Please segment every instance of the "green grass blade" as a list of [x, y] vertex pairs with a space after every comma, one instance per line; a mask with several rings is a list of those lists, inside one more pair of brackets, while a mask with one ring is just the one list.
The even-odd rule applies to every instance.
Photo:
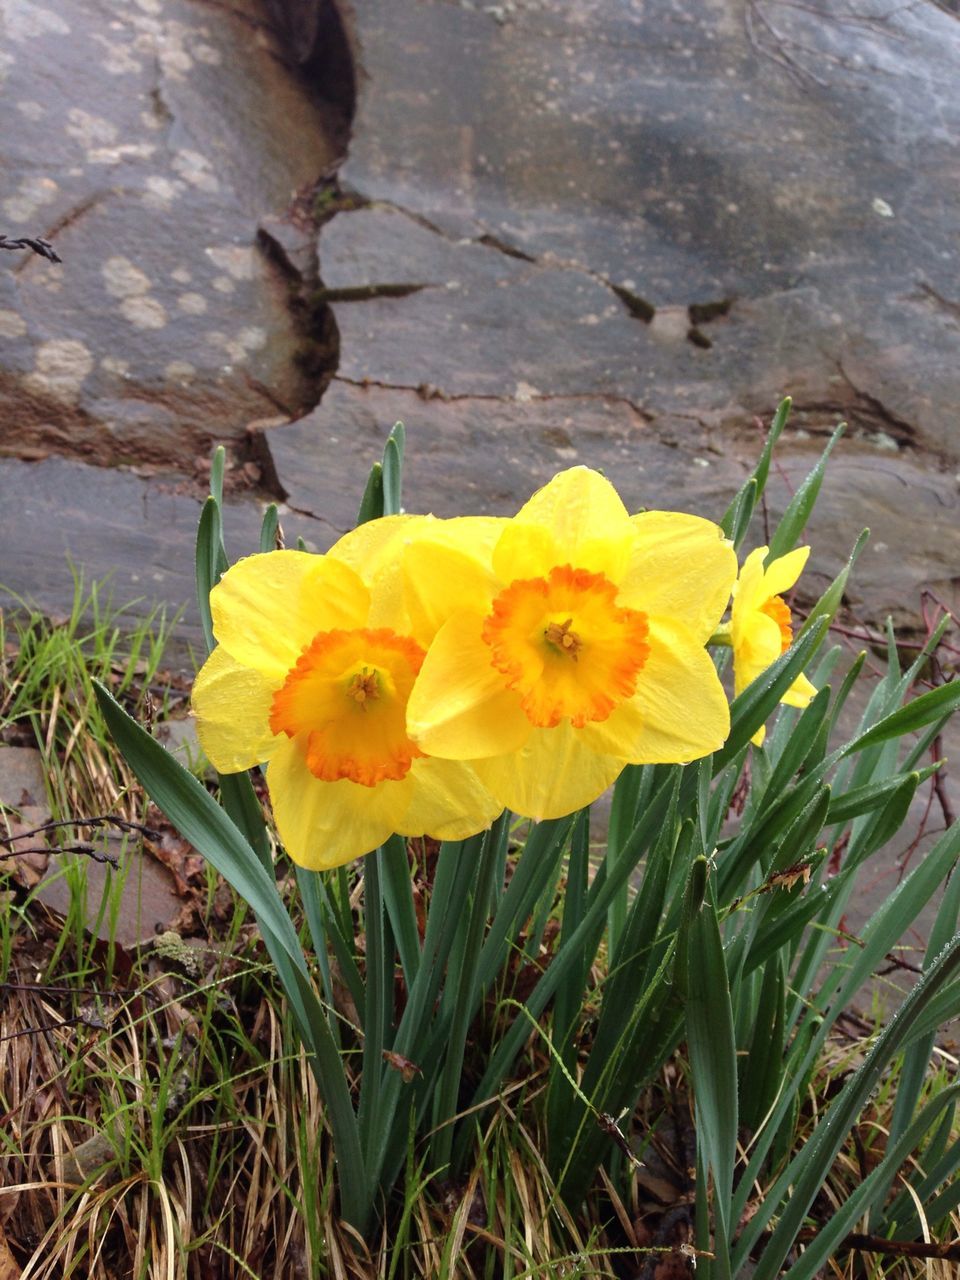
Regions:
[[[366, 1166], [372, 1168], [373, 1155], [381, 1139], [382, 1121], [381, 1107], [385, 1092], [381, 1086], [385, 1068], [383, 1053], [388, 1047], [389, 1011], [393, 1003], [393, 953], [389, 930], [384, 928], [384, 914], [380, 871], [381, 853], [379, 849], [364, 859], [363, 904], [363, 923], [366, 947], [366, 997], [363, 1018], [363, 1048], [360, 1096], [358, 1106], [358, 1122], [361, 1146]], [[369, 1189], [371, 1196], [376, 1192], [375, 1182]]]
[[[905, 1131], [919, 1101], [935, 1042], [935, 1033], [931, 1032], [914, 1043], [906, 1050], [897, 1088], [888, 1142], [896, 1142]], [[923, 967], [927, 968], [956, 932], [960, 913], [960, 876], [955, 872], [949, 880], [929, 936]], [[870, 1229], [877, 1232], [881, 1229], [882, 1213], [886, 1198], [886, 1193], [880, 1199]], [[911, 1214], [916, 1213], [911, 1203]]]
[[[909, 1041], [912, 1031], [938, 993], [960, 974], [960, 935], [957, 935], [918, 982], [877, 1040], [861, 1066], [848, 1080], [809, 1139], [776, 1181], [738, 1243], [736, 1262], [742, 1264], [759, 1235], [774, 1214], [779, 1213], [779, 1220], [757, 1266], [753, 1280], [775, 1280], [814, 1199], [854, 1121], [894, 1055]], [[813, 1042], [815, 1048], [822, 1042], [823, 1028]]]

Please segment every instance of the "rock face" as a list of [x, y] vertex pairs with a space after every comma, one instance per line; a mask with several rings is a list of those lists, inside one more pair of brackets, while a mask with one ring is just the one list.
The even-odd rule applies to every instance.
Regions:
[[792, 393], [796, 406], [769, 491], [772, 508], [782, 508], [835, 423], [848, 420], [811, 532], [819, 582], [836, 572], [862, 527], [874, 526], [872, 548], [861, 561], [850, 600], [875, 619], [891, 611], [902, 626], [919, 625], [921, 588], [930, 586], [952, 607], [960, 603], [958, 505], [960, 365], [956, 359], [960, 315], [955, 184], [960, 106], [943, 88], [960, 65], [960, 23], [929, 4], [901, 10], [870, 2], [853, 17], [842, 0], [657, 5], [524, 2], [493, 5], [354, 0], [351, 28], [365, 80], [342, 180], [359, 198], [322, 230], [320, 274], [341, 335], [336, 381], [310, 416], [266, 433], [277, 475], [292, 504], [311, 513], [334, 506], [338, 459], [352, 442], [371, 462], [394, 418], [408, 424], [410, 507], [508, 512], [558, 467], [574, 459], [606, 469], [630, 501], [720, 513], [758, 447], [757, 416], [767, 422], [782, 393]]
[[[782, 508], [837, 420], [848, 420], [813, 526], [812, 587], [834, 572], [864, 524], [875, 530], [849, 599], [865, 615], [919, 627], [922, 588], [958, 605], [959, 297], [956, 200], [960, 22], [934, 5], [775, 0], [644, 3], [637, 0], [391, 0], [244, 0], [227, 8], [204, 0], [62, 0], [56, 6], [0, 0], [7, 159], [1, 230], [54, 237], [64, 265], [4, 253], [0, 281], [2, 506], [1, 582], [56, 609], [71, 593], [65, 550], [97, 574], [113, 567], [118, 591], [179, 604], [190, 598], [196, 459], [217, 438], [244, 450], [253, 423], [264, 488], [241, 498], [234, 517], [251, 549], [266, 491], [287, 496], [285, 523], [322, 549], [351, 524], [366, 470], [396, 418], [409, 428], [408, 507], [509, 512], [556, 469], [576, 460], [605, 469], [631, 502], [720, 513], [753, 459], [775, 403], [789, 391], [797, 404], [770, 487], [771, 510]], [[344, 155], [343, 124], [356, 112], [339, 191], [328, 181]], [[164, 476], [129, 475], [116, 464], [159, 463]]]
[[32, 256], [5, 254], [0, 275], [0, 334], [3, 340], [0, 451], [23, 456], [47, 449], [108, 464], [150, 460], [183, 465], [216, 439], [237, 439], [251, 419], [300, 413], [316, 402], [330, 352], [323, 350], [321, 317], [290, 301], [298, 286], [274, 250], [269, 218], [288, 210], [296, 192], [314, 185], [335, 154], [318, 105], [283, 62], [275, 36], [254, 3], [217, 8], [196, 0], [59, 0], [53, 5], [4, 0], [1, 48], [5, 134], [0, 222], [10, 234], [42, 234], [55, 241], [64, 264], [57, 267]]

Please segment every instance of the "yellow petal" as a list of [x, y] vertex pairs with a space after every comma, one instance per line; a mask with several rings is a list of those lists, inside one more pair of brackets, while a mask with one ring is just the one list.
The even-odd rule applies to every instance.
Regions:
[[502, 805], [519, 814], [539, 821], [566, 815], [594, 801], [614, 782], [623, 768], [624, 762], [611, 756], [598, 754], [586, 744], [583, 730], [574, 729], [566, 721], [554, 728], [533, 730], [524, 746], [516, 752], [473, 762], [478, 777]]
[[[614, 580], [619, 578], [632, 537], [627, 511], [612, 484], [597, 472], [581, 466], [561, 472], [532, 496], [516, 516], [516, 523], [522, 525], [540, 525], [549, 530], [556, 544], [561, 563], [568, 563], [575, 567], [605, 573]], [[498, 569], [498, 576], [508, 582], [516, 575], [506, 575]]]
[[744, 617], [753, 611], [759, 609], [771, 593], [765, 593], [763, 563], [768, 551], [767, 547], [760, 547], [751, 552], [741, 566], [738, 578], [733, 588], [733, 601], [731, 613], [731, 628], [735, 643], [738, 628], [741, 624]]
[[210, 599], [215, 634], [219, 643], [239, 662], [273, 679], [283, 678], [294, 665], [303, 647], [321, 630], [361, 627], [366, 623], [369, 601], [368, 590], [351, 568], [329, 557], [294, 551], [276, 551], [248, 557], [232, 566], [213, 590]]
[[267, 781], [278, 833], [289, 856], [299, 865], [315, 870], [326, 869], [344, 864], [373, 850], [391, 835], [409, 804], [413, 784], [409, 774], [403, 780], [384, 782], [370, 788], [348, 780], [325, 782], [318, 779], [308, 769], [301, 743], [296, 740], [283, 739], [267, 769]]
[[547, 576], [552, 568], [563, 562], [563, 557], [558, 551], [557, 543], [550, 527], [517, 520], [512, 521], [504, 528], [494, 550], [492, 560], [494, 572], [499, 583], [509, 583], [513, 581]]
[[682, 626], [651, 619], [649, 636], [650, 654], [638, 679], [636, 693], [604, 721], [587, 725], [580, 731], [585, 744], [632, 763], [683, 763], [700, 758], [720, 748], [729, 734], [730, 720], [727, 700], [710, 655]]
[[740, 625], [733, 635], [735, 690], [737, 696], [782, 655], [782, 639], [779, 627], [772, 617], [757, 611], [744, 614]]
[[798, 547], [766, 565], [763, 577], [763, 587], [766, 598], [776, 595], [782, 595], [795, 585], [809, 557], [810, 546]]
[[234, 773], [251, 767], [269, 759], [279, 742], [268, 726], [273, 695], [280, 684], [257, 671], [241, 665], [221, 647], [216, 647], [197, 675], [192, 694], [192, 706], [197, 722], [198, 738], [208, 759], [221, 773]]
[[[444, 530], [444, 538], [425, 536], [411, 541], [404, 550], [403, 578], [404, 600], [409, 614], [411, 635], [425, 647], [430, 644], [443, 624], [456, 612], [485, 612], [497, 586], [490, 565], [490, 549], [479, 555], [469, 542], [452, 542], [449, 528]], [[462, 526], [466, 521], [448, 522]]]
[[428, 835], [439, 840], [461, 840], [482, 830], [491, 824], [503, 808], [480, 782], [474, 770], [466, 764], [422, 756], [413, 762], [411, 773], [415, 784], [408, 809], [399, 821], [398, 830], [406, 836]]
[[505, 687], [503, 675], [491, 666], [490, 650], [481, 638], [482, 614], [464, 612], [453, 616], [438, 633], [424, 661], [407, 705], [407, 732], [427, 754], [461, 761], [498, 754], [519, 747], [531, 732], [531, 725], [520, 705], [519, 696]]
[[348, 565], [368, 584], [381, 572], [385, 565], [396, 559], [399, 549], [420, 525], [436, 523], [433, 517], [401, 514], [365, 522], [343, 536], [330, 548], [328, 554], [333, 558]]
[[794, 681], [781, 700], [785, 704], [800, 708], [805, 708], [818, 691], [802, 672]]
[[643, 512], [630, 519], [636, 535], [629, 566], [619, 583], [619, 603], [654, 616], [659, 616], [683, 623], [697, 640], [705, 642], [716, 628], [727, 606], [737, 574], [737, 555], [717, 525], [699, 517], [679, 512]]

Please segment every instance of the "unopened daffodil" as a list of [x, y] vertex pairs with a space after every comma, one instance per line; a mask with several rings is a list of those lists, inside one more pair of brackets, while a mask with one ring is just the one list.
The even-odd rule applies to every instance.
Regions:
[[486, 520], [479, 536], [468, 519], [416, 526], [401, 557], [405, 601], [412, 614], [430, 620], [437, 628], [407, 705], [407, 726], [411, 739], [431, 755], [469, 763], [500, 803], [523, 815], [540, 819], [560, 816], [588, 804], [606, 789], [627, 763], [687, 762], [721, 747], [729, 730], [728, 703], [705, 645], [726, 608], [736, 573], [736, 555], [716, 525], [693, 515], [650, 511], [631, 517], [610, 482], [588, 468], [576, 467], [558, 475], [528, 501], [515, 518], [496, 526]]
[[[769, 548], [761, 547], [750, 553], [742, 566], [734, 592], [729, 631], [733, 650], [735, 694], [739, 694], [790, 648], [793, 638], [791, 611], [782, 596], [794, 586], [806, 563], [810, 547], [800, 547], [765, 564]], [[817, 691], [808, 678], [801, 673], [780, 700], [785, 704], [800, 708], [806, 707]], [[761, 726], [751, 741], [761, 746], [765, 737], [765, 726]]]
[[[301, 865], [316, 869], [336, 866], [371, 851], [394, 832], [458, 840], [485, 828], [501, 808], [464, 763], [429, 758], [406, 732], [406, 704], [425, 655], [426, 634], [411, 635], [401, 606], [391, 607], [392, 594], [377, 600], [359, 572], [332, 554], [322, 556], [295, 551], [276, 551], [248, 557], [229, 568], [210, 596], [216, 647], [198, 674], [192, 695], [201, 746], [217, 769], [228, 774], [265, 762], [268, 788], [279, 835], [290, 856]], [[373, 549], [379, 530], [366, 538]]]

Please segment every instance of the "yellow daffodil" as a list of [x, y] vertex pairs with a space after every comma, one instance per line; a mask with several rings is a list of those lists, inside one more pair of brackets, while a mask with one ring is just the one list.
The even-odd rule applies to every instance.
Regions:
[[[790, 647], [793, 637], [791, 612], [781, 595], [793, 587], [800, 575], [809, 555], [809, 547], [798, 548], [764, 566], [768, 548], [763, 546], [751, 552], [741, 568], [738, 581], [734, 588], [730, 627], [730, 639], [733, 646], [735, 691], [738, 695]], [[817, 690], [802, 673], [782, 697], [781, 702], [796, 707], [805, 708]], [[752, 740], [757, 747], [764, 742], [765, 726], [761, 726]]]
[[589, 803], [612, 783], [626, 763], [678, 762], [696, 759], [720, 747], [729, 732], [729, 706], [705, 645], [725, 610], [736, 573], [736, 556], [717, 526], [699, 517], [658, 511], [629, 516], [611, 483], [595, 472], [579, 466], [554, 477], [511, 520], [475, 533], [469, 519], [416, 526], [401, 556], [404, 593], [410, 612], [431, 619], [438, 629], [417, 678], [406, 711], [410, 738], [432, 755], [471, 762], [482, 782], [511, 810], [538, 819], [560, 816]]
[[[338, 865], [370, 851], [393, 833], [459, 839], [485, 828], [501, 808], [463, 763], [428, 758], [406, 733], [406, 703], [425, 656], [426, 634], [410, 635], [402, 608], [372, 594], [361, 574], [335, 556], [279, 551], [248, 557], [231, 567], [210, 594], [214, 631], [218, 643], [197, 677], [192, 698], [200, 742], [212, 763], [222, 772], [235, 772], [266, 761], [268, 787], [278, 831], [291, 858], [314, 870]], [[372, 559], [385, 531], [374, 527], [364, 538]]]

